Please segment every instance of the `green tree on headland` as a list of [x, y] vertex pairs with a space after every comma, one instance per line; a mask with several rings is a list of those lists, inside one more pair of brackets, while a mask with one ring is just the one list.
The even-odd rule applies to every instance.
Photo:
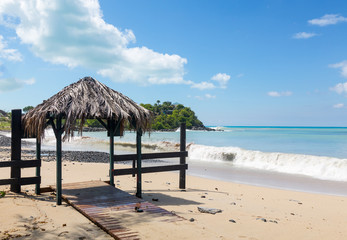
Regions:
[[32, 106], [27, 106], [23, 108], [23, 112], [25, 113], [29, 111], [35, 107]]
[[155, 115], [154, 121], [151, 129], [158, 130], [171, 129], [175, 129], [179, 127], [180, 123], [186, 123], [186, 128], [190, 129], [194, 127], [204, 127], [203, 123], [197, 118], [194, 112], [188, 107], [186, 107], [181, 104], [172, 104], [171, 102], [167, 101], [160, 104], [159, 99], [154, 105], [148, 104], [139, 104], [149, 110], [153, 111]]

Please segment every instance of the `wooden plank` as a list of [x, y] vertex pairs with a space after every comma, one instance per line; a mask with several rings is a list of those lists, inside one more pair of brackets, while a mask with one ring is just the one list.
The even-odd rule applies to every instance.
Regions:
[[22, 185], [26, 185], [37, 184], [41, 183], [41, 177], [24, 177], [26, 178], [21, 178], [19, 181], [21, 186]]
[[[134, 207], [138, 206], [144, 211], [138, 215], [138, 221], [144, 221], [148, 224], [155, 226], [158, 221], [174, 226], [173, 222], [181, 221], [185, 219], [173, 213], [159, 207], [151, 203], [138, 198], [130, 194], [105, 183], [101, 181], [91, 181], [87, 182], [63, 184], [62, 198], [82, 214], [106, 232], [116, 239], [127, 239], [131, 240], [140, 239], [139, 233], [133, 229], [134, 223], [131, 218], [123, 217], [124, 215], [128, 216], [132, 214], [137, 214]], [[156, 234], [155, 230], [152, 234]]]
[[[16, 162], [21, 161], [21, 109], [14, 109], [13, 111], [12, 109], [11, 130], [11, 161]], [[21, 176], [21, 169], [17, 166], [13, 166], [15, 167], [11, 167], [11, 178], [15, 178], [19, 179]], [[17, 181], [12, 184], [11, 183], [11, 188], [10, 188], [12, 192], [20, 193], [21, 189], [21, 187], [18, 181]]]
[[21, 178], [18, 180], [17, 178], [1, 179], [0, 180], [0, 185], [4, 185], [15, 184], [19, 183], [21, 185], [26, 185], [37, 184], [41, 182], [41, 177], [24, 177], [26, 178]]
[[0, 185], [8, 185], [12, 184], [16, 182], [16, 179], [14, 178], [11, 178], [7, 179], [0, 179]]
[[40, 194], [43, 193], [49, 192], [53, 192], [54, 191], [53, 188], [49, 187], [43, 187], [41, 188], [40, 189]]
[[[186, 151], [182, 151], [180, 152], [170, 152], [152, 153], [144, 153], [140, 156], [142, 156], [142, 160], [154, 159], [171, 158], [186, 157], [188, 156], [188, 152]], [[115, 155], [115, 161], [126, 161], [135, 160], [137, 159], [137, 155], [135, 154], [126, 154], [122, 155]]]
[[24, 168], [37, 167], [41, 166], [41, 162], [37, 160], [25, 160], [23, 161], [8, 161], [0, 162], [0, 168], [9, 167], [15, 167]]
[[[149, 173], [160, 172], [169, 171], [184, 170], [188, 169], [188, 164], [181, 164], [177, 165], [168, 165], [164, 166], [146, 167], [142, 168], [142, 173]], [[126, 169], [114, 169], [114, 175], [118, 176], [123, 175], [133, 174], [135, 172], [136, 174], [137, 168], [133, 169], [134, 168], [128, 168]]]

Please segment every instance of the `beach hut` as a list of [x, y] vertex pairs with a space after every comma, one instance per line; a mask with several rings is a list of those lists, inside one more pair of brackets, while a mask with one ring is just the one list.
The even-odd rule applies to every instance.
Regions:
[[25, 136], [34, 136], [40, 140], [44, 137], [44, 132], [47, 126], [51, 125], [56, 138], [56, 182], [57, 204], [61, 205], [61, 198], [62, 164], [61, 160], [62, 152], [62, 141], [70, 138], [77, 129], [81, 133], [86, 119], [96, 119], [107, 129], [110, 140], [110, 184], [114, 186], [114, 180], [112, 172], [114, 168], [114, 136], [122, 136], [125, 127], [128, 123], [137, 131], [137, 141], [138, 169], [141, 170], [141, 138], [142, 132], [150, 131], [151, 122], [153, 118], [152, 112], [142, 107], [126, 96], [110, 88], [91, 77], [86, 77], [66, 87], [56, 94], [34, 108], [24, 115], [22, 119], [22, 124]]

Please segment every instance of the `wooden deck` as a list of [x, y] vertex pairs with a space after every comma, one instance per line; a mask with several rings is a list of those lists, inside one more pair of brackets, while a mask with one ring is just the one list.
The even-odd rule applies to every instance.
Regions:
[[[64, 184], [62, 188], [62, 198], [89, 219], [109, 234], [116, 239], [124, 239], [131, 240], [140, 239], [139, 233], [134, 229], [139, 224], [149, 224], [153, 221], [168, 222], [173, 222], [185, 220], [183, 218], [178, 216], [147, 201], [138, 198], [123, 191], [113, 187], [101, 181], [90, 181], [86, 182]], [[138, 212], [134, 209], [137, 208], [143, 210], [143, 212]]]

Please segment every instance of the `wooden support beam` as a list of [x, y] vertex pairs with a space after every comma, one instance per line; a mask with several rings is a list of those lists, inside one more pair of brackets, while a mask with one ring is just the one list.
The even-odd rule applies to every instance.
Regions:
[[[154, 173], [158, 172], [171, 171], [184, 170], [188, 169], [188, 164], [184, 164], [184, 165], [179, 164], [177, 165], [169, 165], [163, 166], [147, 167], [143, 167], [141, 168], [141, 172], [142, 174], [147, 173]], [[130, 168], [126, 168], [128, 169], [116, 169], [114, 170], [114, 174], [115, 176], [128, 175], [133, 173], [134, 171], [136, 174], [137, 170], [137, 167], [136, 169]]]
[[101, 123], [104, 128], [108, 131], [109, 131], [107, 124], [100, 118], [96, 118], [99, 122], [100, 123]]
[[141, 160], [142, 162], [141, 149], [141, 142], [142, 130], [140, 129], [137, 130], [136, 139], [136, 144], [137, 154], [136, 152], [137, 158], [137, 188], [136, 197], [141, 198], [142, 198], [142, 165]]
[[56, 125], [54, 128], [54, 124], [52, 120], [52, 126], [54, 130], [55, 128], [56, 144], [56, 201], [57, 205], [61, 205], [62, 201], [62, 137], [62, 124], [62, 116], [58, 116], [56, 121]]
[[[188, 156], [188, 152], [186, 151], [182, 151], [184, 152], [170, 152], [152, 153], [143, 153], [141, 156], [143, 161], [144, 160], [158, 159], [171, 158], [175, 158], [186, 157]], [[116, 162], [125, 161], [129, 161], [138, 159], [136, 154], [125, 154], [123, 155], [115, 155], [115, 160]]]
[[110, 144], [110, 162], [109, 171], [110, 185], [115, 186], [114, 182], [114, 178], [113, 171], [112, 171], [114, 168], [114, 134], [115, 126], [115, 122], [112, 118], [112, 120], [108, 120], [108, 125], [107, 125], [109, 130]]
[[[40, 173], [41, 163], [41, 143], [39, 137], [37, 137], [36, 140], [36, 158], [39, 163], [39, 166], [36, 167], [36, 177], [41, 177]], [[40, 183], [42, 182], [38, 183], [37, 183], [35, 187], [35, 192], [38, 196], [40, 193]]]
[[[22, 133], [21, 128], [21, 116], [22, 112], [21, 109], [14, 109], [16, 110], [12, 110], [11, 129], [11, 161], [15, 162], [17, 163], [21, 161], [21, 137]], [[14, 167], [11, 167], [11, 178], [18, 179], [20, 179], [21, 175], [21, 171], [20, 167], [16, 166], [12, 166]], [[21, 187], [19, 181], [15, 181], [15, 182], [11, 184], [10, 190], [16, 193], [20, 193], [21, 189]]]
[[[185, 123], [181, 123], [180, 130], [180, 150], [181, 152], [185, 152], [186, 150], [186, 125]], [[181, 189], [185, 189], [186, 187], [186, 169], [181, 169], [179, 175], [179, 188]], [[180, 159], [180, 164], [182, 165], [186, 164], [186, 156], [181, 156]]]

